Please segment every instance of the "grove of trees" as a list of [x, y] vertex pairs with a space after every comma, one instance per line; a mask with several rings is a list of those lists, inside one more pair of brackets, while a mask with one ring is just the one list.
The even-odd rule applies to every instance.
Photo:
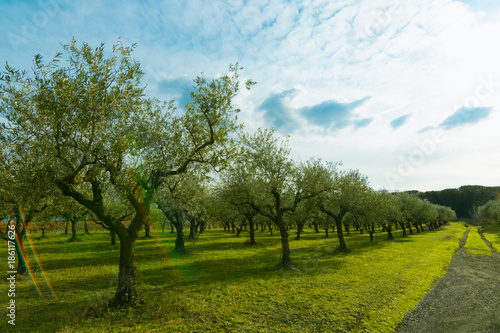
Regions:
[[[279, 136], [271, 129], [260, 129], [255, 133], [245, 133], [237, 118], [239, 110], [232, 103], [240, 88], [250, 89], [254, 81], [240, 82], [239, 74], [242, 69], [239, 65], [230, 65], [228, 73], [211, 80], [201, 76], [194, 79], [190, 102], [182, 109], [175, 108], [173, 101], [163, 102], [146, 96], [141, 65], [131, 56], [136, 45], [126, 46], [119, 40], [108, 54], [103, 44], [95, 48], [72, 40], [48, 63], [36, 54], [31, 72], [21, 71], [7, 64], [0, 77], [0, 115], [6, 119], [0, 125], [0, 210], [2, 219], [12, 212], [21, 248], [25, 225], [37, 220], [45, 226], [57, 219], [65, 219], [72, 224], [72, 240], [76, 240], [76, 224], [92, 220], [99, 224], [119, 240], [118, 286], [111, 304], [116, 307], [134, 304], [138, 297], [134, 247], [142, 229], [148, 238], [155, 222], [176, 232], [175, 252], [185, 255], [184, 230], [189, 226], [189, 238], [199, 237], [208, 226], [216, 224], [239, 235], [244, 228], [249, 228], [249, 244], [258, 243], [257, 230], [278, 230], [281, 244], [280, 267], [288, 270], [293, 264], [289, 235], [293, 228], [298, 241], [304, 228], [336, 232], [339, 252], [349, 252], [344, 234], [352, 231], [367, 232], [371, 242], [376, 232], [385, 232], [389, 240], [394, 239], [393, 231], [401, 229], [404, 236], [436, 228], [457, 217], [451, 208], [437, 205], [410, 193], [390, 193], [371, 189], [367, 178], [356, 170], [340, 170], [341, 164], [313, 159], [300, 163], [291, 159], [287, 139]], [[7, 239], [6, 233], [0, 231], [0, 238]], [[18, 267], [18, 274], [24, 274], [23, 267]], [[22, 204], [24, 217], [18, 208]]]

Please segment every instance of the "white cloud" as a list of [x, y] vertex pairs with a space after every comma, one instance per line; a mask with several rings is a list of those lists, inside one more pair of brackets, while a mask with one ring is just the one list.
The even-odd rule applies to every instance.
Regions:
[[[74, 36], [80, 41], [110, 44], [118, 38], [138, 43], [136, 55], [145, 67], [150, 93], [160, 93], [159, 83], [181, 77], [193, 77], [204, 71], [209, 78], [227, 70], [228, 63], [239, 61], [245, 68], [243, 75], [259, 82], [250, 92], [244, 92], [236, 99], [243, 110], [240, 116], [251, 130], [268, 124], [257, 108], [269, 97], [291, 89], [296, 93], [287, 101], [293, 120], [300, 120], [297, 110], [331, 101], [346, 103], [370, 96], [369, 100], [356, 109], [357, 120], [374, 118], [367, 126], [356, 130], [351, 126], [330, 133], [318, 130], [313, 124], [302, 123], [300, 132], [291, 136], [295, 156], [309, 156], [313, 152], [319, 157], [343, 162], [366, 173], [375, 187], [387, 186], [383, 173], [397, 170], [401, 163], [401, 157], [406, 158], [418, 148], [416, 142], [426, 141], [433, 131], [418, 133], [424, 127], [435, 128], [454, 112], [464, 106], [500, 108], [500, 70], [497, 63], [500, 58], [500, 47], [497, 40], [500, 30], [500, 5], [472, 0], [425, 0], [421, 1], [377, 0], [232, 1], [228, 0], [200, 1], [102, 1], [70, 2], [58, 0], [60, 4], [56, 14], [27, 38], [23, 36], [23, 29], [42, 8], [37, 3], [30, 7], [25, 3], [0, 4], [1, 13], [11, 13], [0, 22], [0, 28], [7, 33], [0, 37], [0, 43], [8, 46], [0, 49], [0, 59], [28, 69], [33, 54], [40, 52], [48, 59]], [[500, 162], [497, 152], [499, 115], [493, 110], [488, 120], [466, 127], [468, 144], [463, 143], [464, 137], [453, 135], [398, 185], [400, 189], [415, 188], [425, 189], [440, 184], [462, 185], [461, 178], [469, 182], [472, 164], [463, 162], [466, 156], [472, 156], [483, 166], [477, 183], [497, 177], [493, 165]], [[27, 40], [14, 51], [8, 39], [9, 31]], [[411, 113], [402, 127], [393, 131], [391, 121]], [[459, 156], [449, 153], [459, 141], [463, 148]], [[491, 133], [487, 140], [483, 139], [485, 133]]]

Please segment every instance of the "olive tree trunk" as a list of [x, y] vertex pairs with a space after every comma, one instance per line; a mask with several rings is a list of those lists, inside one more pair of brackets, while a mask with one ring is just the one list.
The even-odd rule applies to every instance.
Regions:
[[343, 216], [337, 216], [333, 219], [335, 219], [335, 221], [337, 232], [338, 239], [339, 243], [338, 250], [341, 252], [347, 252], [349, 251], [346, 244], [344, 237], [342, 226], [342, 220]]
[[387, 235], [388, 233], [388, 238], [389, 240], [393, 240], [394, 238], [392, 232], [392, 227], [391, 225], [387, 225], [386, 227]]
[[68, 241], [73, 242], [77, 241], [77, 232], [76, 228], [77, 220], [75, 219], [71, 219], [70, 222], [71, 222], [71, 226], [72, 236], [70, 240]]
[[25, 234], [25, 230], [23, 225], [19, 218], [15, 225], [15, 232], [17, 236], [17, 243], [16, 250], [18, 257], [17, 271], [16, 274], [18, 275], [22, 275], [26, 274], [26, 268], [22, 259], [21, 261], [22, 255], [23, 251], [24, 253], [23, 246], [24, 238]]
[[177, 233], [176, 236], [176, 238], [174, 250], [175, 252], [183, 254], [186, 252], [185, 248], [184, 239], [183, 224], [181, 223], [175, 223], [174, 225]]
[[285, 225], [283, 224], [282, 224], [278, 226], [279, 228], [281, 238], [282, 250], [281, 260], [280, 264], [282, 268], [286, 269], [290, 269], [292, 265], [291, 258], [291, 252], [289, 244], [289, 235]]
[[128, 232], [119, 232], [120, 246], [120, 257], [119, 264], [118, 285], [113, 302], [114, 307], [129, 304], [134, 304], [137, 299], [137, 268], [135, 267], [134, 260], [135, 240], [133, 236], [129, 235]]
[[85, 234], [90, 235], [89, 229], [88, 228], [88, 224], [86, 220], [84, 223], [84, 230]]

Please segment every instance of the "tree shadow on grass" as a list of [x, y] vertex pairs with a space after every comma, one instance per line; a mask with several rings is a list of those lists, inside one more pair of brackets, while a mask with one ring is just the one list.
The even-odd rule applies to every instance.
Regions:
[[77, 330], [77, 314], [76, 309], [80, 309], [82, 302], [78, 300], [72, 301], [65, 301], [63, 302], [56, 300], [47, 302], [48, 301], [30, 303], [19, 307], [16, 312], [16, 328], [18, 332], [57, 332], [62, 331], [65, 327], [70, 326]]
[[[237, 283], [251, 289], [253, 281], [274, 279], [279, 283], [297, 279], [297, 286], [304, 289], [311, 278], [325, 278], [333, 272], [340, 271], [352, 263], [345, 258], [366, 252], [384, 248], [395, 242], [399, 243], [410, 244], [419, 238], [410, 236], [405, 238], [399, 237], [392, 241], [381, 241], [370, 243], [367, 235], [351, 235], [346, 238], [348, 247], [352, 250], [351, 254], [344, 254], [336, 251], [334, 237], [302, 246], [300, 242], [291, 241], [292, 259], [296, 268], [290, 271], [277, 270], [275, 267], [279, 260], [280, 252], [279, 236], [258, 237], [259, 247], [250, 246], [241, 239], [224, 241], [230, 235], [221, 232], [220, 235], [209, 235], [206, 240], [194, 243], [191, 248], [191, 254], [185, 257], [158, 259], [159, 249], [170, 243], [170, 239], [149, 240], [136, 246], [136, 257], [138, 269], [138, 287], [139, 297], [151, 296], [150, 289], [169, 290], [179, 286], [183, 291], [216, 288]], [[73, 249], [65, 257], [44, 261], [44, 266], [49, 269], [74, 268], [84, 269], [89, 266], [96, 266], [96, 273], [83, 278], [76, 275], [53, 283], [58, 299], [41, 300], [34, 294], [20, 301], [19, 316], [15, 315], [20, 328], [25, 331], [61, 331], [67, 326], [77, 331], [79, 321], [85, 320], [84, 312], [90, 307], [97, 306], [112, 298], [117, 284], [117, 273], [98, 273], [99, 267], [109, 265], [118, 270], [118, 250], [98, 253], [91, 257], [85, 256], [73, 257], [81, 251], [93, 251], [96, 247], [90, 244]], [[438, 233], [442, 228], [427, 232], [422, 234]], [[30, 294], [28, 284], [22, 294]]]
[[[268, 250], [264, 249], [256, 253], [245, 256], [241, 256], [233, 258], [223, 258], [201, 259], [193, 261], [185, 265], [178, 265], [178, 263], [172, 263], [173, 267], [165, 266], [153, 268], [143, 269], [139, 271], [140, 281], [145, 284], [155, 286], [165, 284], [165, 287], [178, 285], [185, 286], [195, 285], [207, 288], [215, 284], [237, 283], [244, 282], [250, 279], [258, 279], [265, 280], [281, 276], [284, 274], [314, 274], [316, 272], [310, 269], [311, 263], [301, 258], [295, 261], [294, 269], [287, 273], [276, 266], [279, 261], [279, 252], [275, 250]], [[345, 264], [333, 256], [322, 260], [329, 260], [328, 265], [331, 270], [340, 269]]]
[[117, 252], [113, 253], [100, 253], [96, 252], [94, 256], [70, 257], [59, 257], [55, 259], [39, 258], [40, 262], [43, 266], [43, 270], [46, 271], [65, 269], [83, 268], [92, 266], [93, 267], [98, 267], [112, 265], [116, 265], [118, 268], [119, 259], [119, 255]]
[[[265, 238], [257, 239], [259, 246], [255, 247], [244, 242], [235, 242], [231, 240], [224, 242], [207, 242], [203, 244], [199, 243], [192, 247], [188, 256], [189, 263], [179, 266], [174, 269], [176, 277], [165, 278], [171, 270], [167, 266], [146, 269], [139, 272], [142, 282], [149, 285], [161, 285], [163, 280], [169, 285], [175, 285], [176, 281], [182, 285], [201, 284], [205, 285], [238, 281], [243, 281], [254, 277], [262, 279], [272, 278], [281, 272], [276, 266], [280, 259], [279, 238], [274, 235]], [[387, 247], [394, 243], [406, 243], [410, 244], [417, 239], [411, 236], [403, 237], [397, 237], [393, 240], [381, 240], [370, 242], [368, 234], [346, 236], [346, 240], [351, 253], [343, 253], [336, 250], [335, 238], [326, 239], [322, 237], [317, 244], [304, 247], [294, 247], [294, 243], [298, 244], [302, 241], [291, 241], [292, 260], [295, 268], [291, 273], [313, 274], [318, 270], [309, 268], [315, 266], [313, 260], [320, 260], [322, 265], [327, 265], [330, 270], [342, 269], [345, 262], [344, 258]], [[438, 228], [421, 234], [423, 235], [438, 232], [443, 229]], [[218, 237], [212, 237], [220, 240], [227, 239], [227, 232]], [[182, 261], [182, 257], [174, 258], [176, 267]], [[223, 255], [229, 253], [237, 253], [236, 256], [228, 258]], [[314, 233], [311, 238], [318, 239]]]

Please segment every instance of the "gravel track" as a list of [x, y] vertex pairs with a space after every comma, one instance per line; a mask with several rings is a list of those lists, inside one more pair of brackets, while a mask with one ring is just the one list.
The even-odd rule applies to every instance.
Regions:
[[440, 333], [454, 332], [475, 333], [500, 333], [500, 254], [494, 250], [489, 241], [481, 234], [482, 239], [492, 250], [492, 256], [468, 254], [463, 247], [467, 240], [470, 227], [465, 233], [463, 238], [459, 241], [460, 247], [452, 258], [446, 274], [420, 302], [412, 312], [407, 313], [401, 324], [396, 327], [394, 332], [401, 333], [425, 332]]

